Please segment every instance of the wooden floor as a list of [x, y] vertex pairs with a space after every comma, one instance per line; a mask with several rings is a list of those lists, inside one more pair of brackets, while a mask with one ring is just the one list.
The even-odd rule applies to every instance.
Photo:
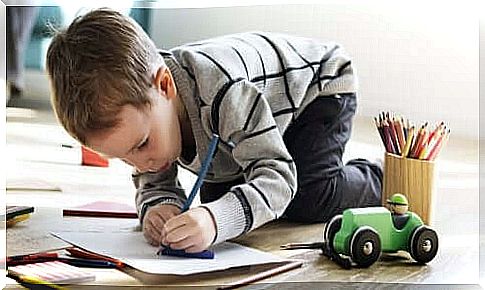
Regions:
[[[344, 270], [314, 250], [280, 251], [279, 246], [284, 243], [321, 241], [324, 224], [302, 225], [279, 221], [271, 223], [237, 240], [242, 244], [285, 256], [291, 256], [306, 260], [303, 267], [266, 280], [260, 283], [277, 283], [264, 286], [281, 289], [305, 286], [312, 289], [324, 285], [336, 284], [346, 288], [363, 281], [369, 284], [356, 284], [365, 287], [375, 288], [376, 283], [399, 283], [424, 284], [426, 288], [434, 284], [461, 284], [460, 288], [467, 287], [474, 288], [479, 281], [479, 158], [478, 141], [452, 138], [437, 164], [438, 176], [434, 225], [439, 235], [440, 249], [436, 258], [426, 266], [418, 266], [411, 262], [405, 253], [398, 256], [384, 256], [374, 265], [367, 269]], [[61, 191], [7, 190], [6, 204], [31, 205], [36, 206], [36, 213], [27, 221], [7, 230], [7, 254], [12, 255], [45, 250], [65, 246], [63, 242], [49, 236], [49, 231], [61, 230], [104, 231], [117, 231], [136, 230], [132, 221], [116, 219], [104, 219], [102, 224], [97, 219], [81, 218], [62, 218], [62, 208], [102, 199], [130, 203], [134, 203], [134, 190], [130, 178], [130, 169], [118, 161], [113, 161], [108, 168], [87, 167], [76, 165], [77, 155], [75, 148], [70, 151], [62, 148], [61, 144], [76, 144], [56, 123], [54, 116], [45, 103], [19, 100], [16, 108], [7, 108], [6, 139], [6, 165], [7, 184], [20, 177], [24, 180], [41, 181], [48, 185], [61, 188]], [[97, 276], [96, 285], [221, 285], [260, 271], [262, 267], [252, 267], [187, 277], [157, 276], [144, 274], [138, 271], [94, 270]], [[356, 118], [353, 134], [345, 155], [346, 159], [359, 156], [375, 159], [383, 154], [370, 118]], [[181, 182], [184, 187], [189, 188], [195, 180], [194, 176], [182, 171]]]

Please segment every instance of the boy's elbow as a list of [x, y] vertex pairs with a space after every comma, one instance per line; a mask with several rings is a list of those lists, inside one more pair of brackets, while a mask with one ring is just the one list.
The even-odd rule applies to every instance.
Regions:
[[291, 198], [292, 199], [295, 195], [298, 187], [297, 180], [297, 172], [294, 163], [293, 163], [289, 165], [289, 173], [287, 179], [287, 185], [288, 189], [287, 189]]

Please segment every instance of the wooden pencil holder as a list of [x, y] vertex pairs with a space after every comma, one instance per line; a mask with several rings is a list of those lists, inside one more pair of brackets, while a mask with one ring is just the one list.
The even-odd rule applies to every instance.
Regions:
[[434, 195], [436, 178], [435, 173], [435, 166], [434, 161], [421, 160], [409, 158], [405, 158], [394, 154], [386, 153], [385, 155], [383, 188], [382, 201], [383, 206], [387, 206], [387, 199], [395, 193], [401, 193], [407, 196], [409, 204], [409, 210], [419, 215], [425, 224], [430, 225], [432, 221]]

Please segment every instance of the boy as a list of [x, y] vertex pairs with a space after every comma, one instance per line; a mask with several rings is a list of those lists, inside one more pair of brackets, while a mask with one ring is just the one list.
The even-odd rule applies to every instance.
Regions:
[[[83, 144], [105, 155], [120, 158], [135, 168], [136, 203], [145, 238], [153, 245], [162, 244], [189, 252], [199, 252], [214, 244], [242, 235], [270, 221], [281, 217], [304, 222], [324, 222], [345, 208], [376, 205], [380, 204], [382, 172], [380, 167], [362, 159], [353, 160], [343, 166], [341, 158], [350, 134], [352, 118], [356, 108], [356, 82], [350, 60], [338, 45], [304, 38], [268, 33], [245, 33], [216, 38], [175, 48], [169, 51], [157, 51], [152, 41], [131, 19], [108, 9], [99, 9], [75, 19], [66, 31], [55, 36], [48, 50], [47, 65], [53, 93], [53, 106], [60, 122], [69, 133]], [[200, 193], [202, 205], [179, 214], [186, 197], [177, 178], [177, 164], [197, 174], [213, 133], [220, 136], [220, 142]]]

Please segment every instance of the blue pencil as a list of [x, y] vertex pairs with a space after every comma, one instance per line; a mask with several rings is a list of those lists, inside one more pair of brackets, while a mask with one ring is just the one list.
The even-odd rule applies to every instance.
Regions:
[[[208, 150], [207, 154], [202, 164], [196, 181], [181, 211], [181, 212], [185, 212], [189, 209], [199, 190], [202, 185], [208, 169], [216, 151], [219, 138], [219, 135], [213, 134]], [[157, 253], [159, 255], [166, 255], [183, 257], [187, 257], [207, 259], [214, 259], [214, 252], [207, 250], [197, 253], [187, 253], [183, 250], [172, 249], [168, 247], [162, 246]]]
[[198, 192], [203, 183], [205, 177], [209, 166], [212, 160], [218, 144], [219, 136], [215, 134], [213, 134], [211, 142], [210, 142], [207, 154], [202, 164], [199, 172], [198, 177], [182, 209], [182, 213], [183, 212], [187, 211], [190, 207]]

